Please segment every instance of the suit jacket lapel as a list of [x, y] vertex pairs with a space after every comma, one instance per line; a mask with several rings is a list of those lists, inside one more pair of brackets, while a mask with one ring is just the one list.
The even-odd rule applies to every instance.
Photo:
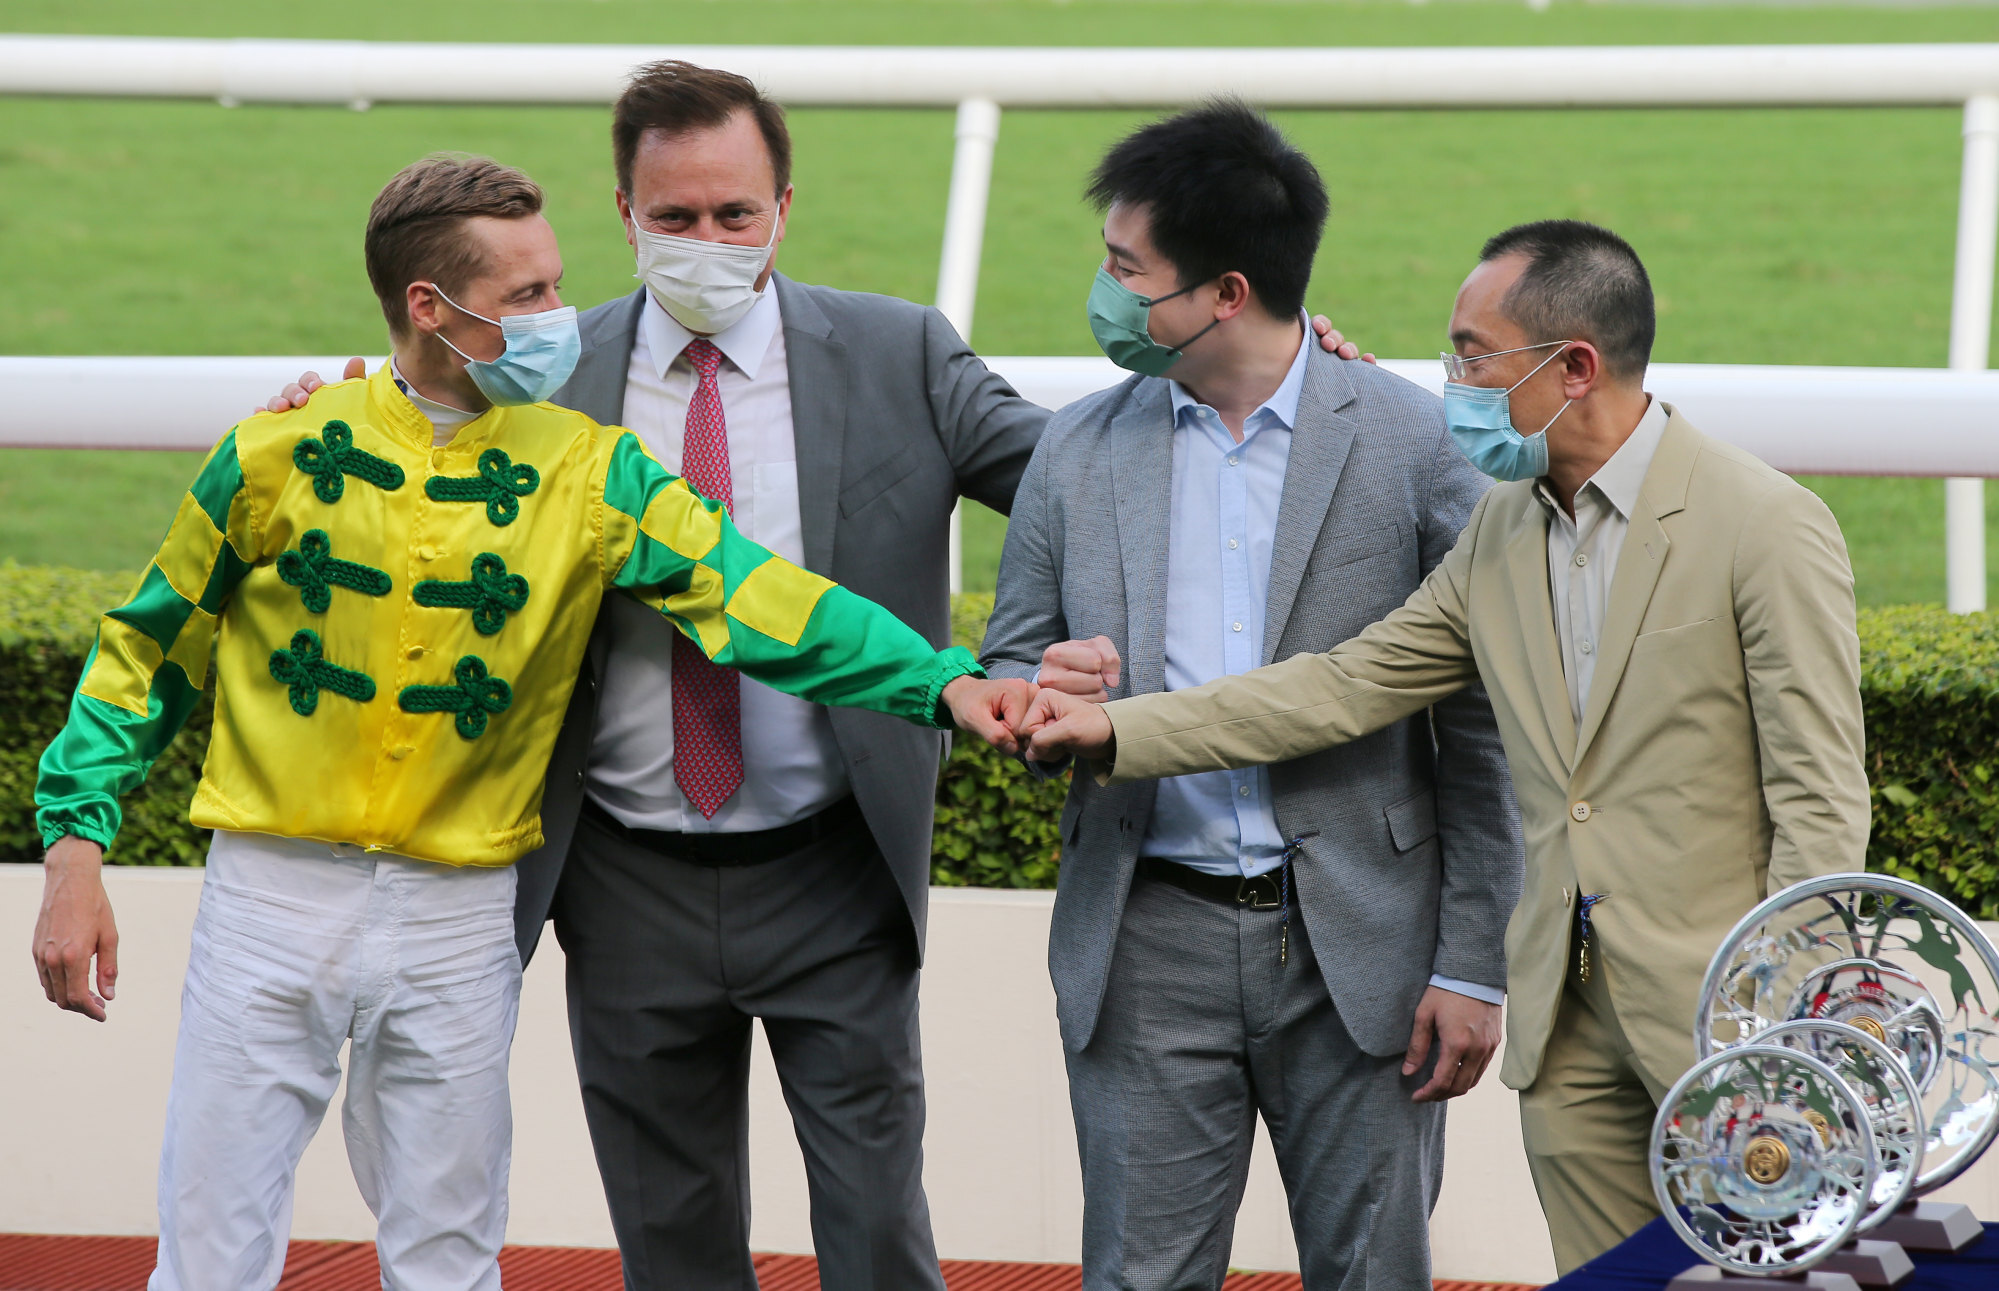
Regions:
[[1268, 586], [1262, 663], [1272, 663], [1306, 568], [1315, 550], [1354, 437], [1354, 427], [1340, 411], [1356, 397], [1353, 381], [1341, 361], [1326, 355], [1309, 336], [1307, 366], [1296, 417], [1274, 534]]
[[1601, 724], [1623, 673], [1668, 554], [1669, 538], [1659, 520], [1683, 509], [1699, 444], [1698, 436], [1686, 422], [1668, 408], [1669, 420], [1647, 473], [1614, 571], [1590, 692], [1586, 698], [1583, 723], [1576, 752], [1578, 763]]
[[847, 350], [834, 336], [830, 322], [804, 289], [780, 275], [773, 275], [783, 323], [795, 445], [805, 566], [825, 576], [832, 574], [842, 469], [847, 398]]
[[1172, 412], [1167, 382], [1153, 379], [1141, 381], [1110, 425], [1112, 478], [1128, 618], [1127, 639], [1122, 648], [1126, 659], [1125, 694], [1143, 694], [1164, 690], [1164, 620], [1169, 552], [1173, 446]]
[[645, 299], [645, 288], [641, 288], [606, 309], [591, 311], [590, 327], [580, 338], [582, 347], [574, 372], [551, 401], [580, 412], [603, 425], [621, 425], [624, 420], [624, 401], [630, 360]]
[[1523, 648], [1551, 739], [1550, 753], [1564, 780], [1574, 764], [1576, 727], [1555, 631], [1548, 571], [1547, 538], [1549, 518], [1542, 504], [1530, 498], [1524, 510], [1521, 524], [1506, 545], [1509, 582], [1514, 589], [1523, 633]]

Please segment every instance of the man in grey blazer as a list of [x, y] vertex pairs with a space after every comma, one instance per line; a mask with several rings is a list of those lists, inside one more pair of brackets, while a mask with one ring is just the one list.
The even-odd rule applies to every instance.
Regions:
[[[755, 1288], [748, 1242], [747, 1084], [752, 1018], [761, 1019], [805, 1155], [822, 1284], [849, 1289], [942, 1288], [921, 1180], [924, 1110], [917, 1028], [917, 981], [928, 890], [932, 804], [943, 739], [909, 725], [799, 703], [757, 684], [703, 671], [641, 616], [603, 614], [552, 762], [543, 809], [546, 846], [521, 862], [516, 922], [525, 959], [551, 912], [566, 955], [572, 1035], [588, 1120], [630, 1288]], [[582, 359], [556, 402], [633, 430], [662, 461], [706, 495], [731, 503], [737, 526], [801, 564], [839, 579], [941, 644], [949, 638], [946, 562], [950, 511], [961, 493], [1004, 511], [1047, 417], [982, 365], [938, 312], [899, 300], [799, 285], [773, 272], [790, 200], [790, 147], [781, 110], [744, 78], [679, 62], [641, 68], [613, 111], [620, 207], [645, 286], [581, 316]]]
[[[1341, 750], [1267, 768], [1105, 789], [1076, 776], [1060, 824], [1063, 859], [1049, 950], [1084, 1172], [1086, 1288], [1219, 1288], [1245, 1181], [1255, 1117], [1264, 1116], [1284, 1176], [1307, 1288], [1428, 1289], [1427, 1220], [1442, 1173], [1443, 1099], [1468, 1090], [1493, 1052], [1505, 968], [1501, 934], [1522, 880], [1517, 817], [1491, 710], [1473, 693]], [[1111, 150], [1094, 177], [1108, 254], [1090, 299], [1093, 330], [1111, 358], [1141, 374], [1061, 410], [1050, 423], [1016, 495], [984, 657], [989, 671], [1100, 698], [1182, 688], [1338, 642], [1400, 604], [1451, 547], [1485, 484], [1448, 438], [1437, 398], [1370, 365], [1333, 361], [1308, 342], [1300, 307], [1327, 206], [1317, 171], [1263, 117], [1224, 101], [1143, 128]]]

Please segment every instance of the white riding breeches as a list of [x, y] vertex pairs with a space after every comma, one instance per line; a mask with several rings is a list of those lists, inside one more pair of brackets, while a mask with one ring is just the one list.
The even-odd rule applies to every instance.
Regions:
[[352, 1041], [342, 1125], [353, 1175], [376, 1220], [384, 1287], [394, 1291], [497, 1291], [512, 1135], [507, 1065], [518, 1011], [521, 971], [513, 935], [514, 870], [439, 865], [336, 844], [219, 831], [210, 851], [185, 983], [159, 1180], [160, 1249], [149, 1291], [269, 1291], [282, 1275], [292, 1216], [295, 1170], [340, 1081], [340, 1045]]

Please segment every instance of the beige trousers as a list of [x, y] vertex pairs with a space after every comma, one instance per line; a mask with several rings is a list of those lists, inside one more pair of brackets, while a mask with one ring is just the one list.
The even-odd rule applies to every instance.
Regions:
[[1558, 1270], [1563, 1275], [1626, 1239], [1658, 1214], [1646, 1161], [1657, 1104], [1667, 1091], [1642, 1071], [1611, 1005], [1601, 961], [1585, 984], [1571, 970], [1537, 1078], [1520, 1096], [1523, 1136], [1531, 1171], [1548, 1226]]

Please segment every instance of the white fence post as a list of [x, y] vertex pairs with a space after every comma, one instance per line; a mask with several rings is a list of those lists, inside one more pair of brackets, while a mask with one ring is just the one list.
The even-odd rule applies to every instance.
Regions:
[[[960, 103], [956, 115], [955, 146], [935, 304], [963, 337], [969, 340], [973, 319], [990, 188], [993, 157], [1000, 123], [1000, 109], [993, 100], [973, 97]], [[961, 504], [952, 513], [949, 531], [949, 589], [955, 595], [963, 590]]]
[[[1960, 371], [1979, 371], [1987, 368], [1994, 289], [1995, 233], [1999, 233], [1999, 95], [1980, 95], [1967, 100], [1964, 113], [1964, 144], [1948, 367]], [[1986, 609], [1984, 480], [1973, 478], [1950, 478], [1946, 483], [1947, 607], [1955, 614]]]

